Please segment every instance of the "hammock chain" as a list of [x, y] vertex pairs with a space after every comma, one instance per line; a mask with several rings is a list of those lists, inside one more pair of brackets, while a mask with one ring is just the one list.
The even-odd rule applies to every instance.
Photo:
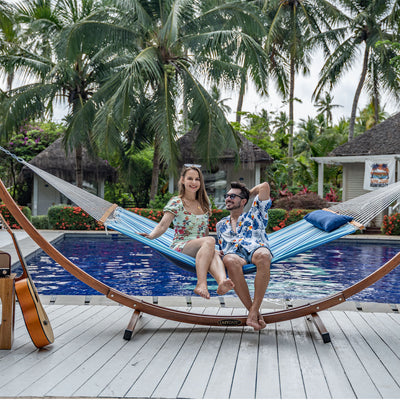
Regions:
[[1, 150], [5, 153], [13, 158], [20, 163], [25, 164], [26, 164], [25, 160], [24, 160], [20, 157], [19, 157], [16, 155], [12, 153], [8, 150], [7, 150], [1, 146], [0, 145], [0, 150]]

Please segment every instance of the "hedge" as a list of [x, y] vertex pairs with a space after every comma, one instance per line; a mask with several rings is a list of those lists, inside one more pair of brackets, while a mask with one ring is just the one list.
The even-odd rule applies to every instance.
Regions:
[[[48, 222], [50, 229], [75, 230], [100, 230], [105, 228], [97, 222], [79, 207], [75, 207], [64, 205], [59, 205], [50, 207], [48, 214]], [[288, 211], [281, 209], [269, 209], [269, 222], [267, 230], [269, 232], [278, 230], [303, 218], [310, 210], [294, 210]], [[163, 215], [163, 211], [145, 208], [128, 208], [128, 210], [159, 223]], [[209, 228], [210, 232], [215, 232], [217, 223], [223, 218], [229, 215], [229, 211], [217, 209], [213, 209], [212, 214], [209, 219]]]
[[[3, 216], [5, 220], [12, 230], [13, 229], [21, 229], [20, 225], [19, 225], [15, 219], [9, 211], [4, 204], [0, 204], [0, 212]], [[30, 208], [28, 207], [23, 207], [19, 206], [19, 208], [27, 218], [27, 219], [31, 221], [32, 217]]]

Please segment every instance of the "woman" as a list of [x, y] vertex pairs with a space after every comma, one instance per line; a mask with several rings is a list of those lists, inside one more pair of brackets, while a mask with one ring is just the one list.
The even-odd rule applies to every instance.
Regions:
[[175, 233], [171, 247], [175, 250], [196, 258], [196, 266], [197, 284], [193, 292], [209, 300], [210, 296], [207, 285], [207, 273], [209, 272], [218, 283], [217, 294], [222, 295], [235, 287], [231, 279], [227, 279], [225, 269], [219, 253], [215, 249], [215, 238], [208, 236], [208, 223], [210, 212], [210, 203], [205, 188], [203, 176], [200, 170], [197, 166], [185, 166], [182, 171], [179, 183], [179, 195], [172, 198], [164, 208], [164, 215], [159, 223], [150, 234], [140, 234], [150, 239], [154, 239], [162, 235], [168, 228], [173, 221]]

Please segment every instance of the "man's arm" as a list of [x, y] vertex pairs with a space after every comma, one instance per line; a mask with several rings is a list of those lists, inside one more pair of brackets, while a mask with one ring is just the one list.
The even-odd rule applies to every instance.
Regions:
[[256, 196], [258, 194], [260, 202], [261, 201], [270, 200], [270, 187], [268, 183], [266, 182], [264, 182], [254, 187], [250, 190], [250, 197]]

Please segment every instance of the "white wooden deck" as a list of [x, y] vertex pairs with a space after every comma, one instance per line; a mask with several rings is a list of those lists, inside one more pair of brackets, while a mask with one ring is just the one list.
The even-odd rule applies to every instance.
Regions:
[[[30, 340], [18, 306], [16, 316], [14, 342], [11, 350], [0, 350], [0, 397], [155, 398], [382, 398], [400, 398], [400, 314], [392, 312], [325, 311], [320, 314], [331, 335], [332, 343], [324, 344], [313, 324], [303, 318], [271, 325], [261, 332], [254, 332], [251, 328], [195, 326], [164, 320], [144, 314], [131, 341], [123, 340], [123, 334], [133, 311], [125, 307], [106, 303], [102, 305], [45, 304], [55, 335], [55, 343], [38, 351]], [[243, 313], [243, 309], [220, 307], [193, 307], [192, 311], [212, 313]]]

